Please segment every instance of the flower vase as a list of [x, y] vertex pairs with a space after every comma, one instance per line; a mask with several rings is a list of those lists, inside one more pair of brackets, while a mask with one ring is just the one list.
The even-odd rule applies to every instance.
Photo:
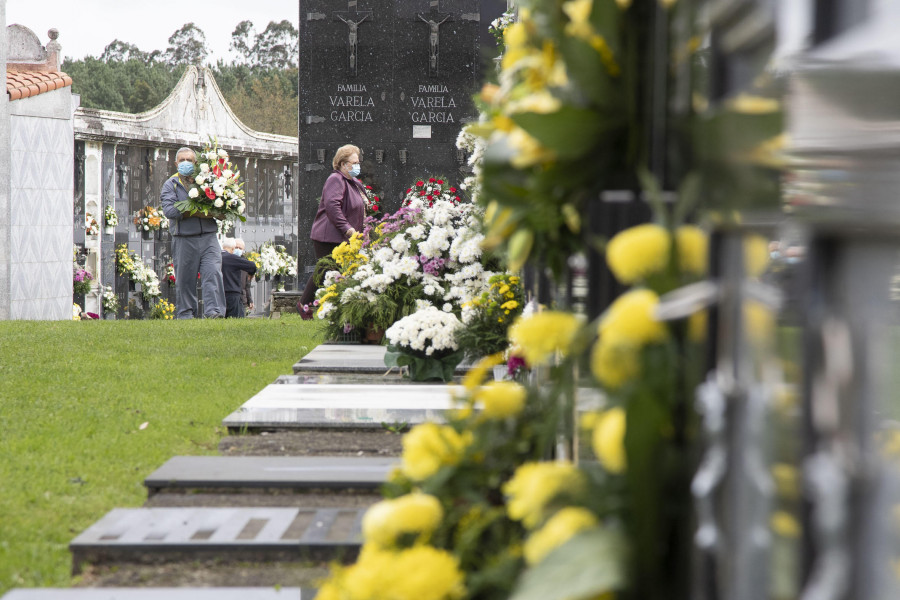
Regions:
[[270, 274], [266, 273], [264, 276], [264, 281], [268, 282], [269, 280], [270, 282]]
[[506, 364], [496, 365], [493, 368], [493, 377], [495, 381], [503, 381], [506, 377], [508, 373], [508, 368]]
[[363, 335], [360, 339], [360, 343], [372, 345], [380, 345], [384, 337], [385, 333], [384, 329], [369, 325], [365, 330]]
[[104, 229], [104, 233], [107, 235], [114, 235], [115, 231], [115, 227], [113, 226], [105, 226]]
[[141, 234], [143, 240], [150, 240], [151, 238], [152, 232], [148, 230], [142, 230]]

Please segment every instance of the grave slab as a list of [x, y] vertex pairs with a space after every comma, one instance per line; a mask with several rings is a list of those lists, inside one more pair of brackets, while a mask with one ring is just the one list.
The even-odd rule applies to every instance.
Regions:
[[223, 420], [223, 425], [232, 430], [267, 428], [380, 428], [385, 424], [405, 423], [410, 425], [425, 422], [444, 422], [447, 411], [457, 407], [453, 394], [462, 392], [454, 385], [387, 385], [331, 384], [315, 385], [293, 384], [273, 384], [268, 386]]
[[[355, 344], [320, 344], [293, 365], [293, 371], [295, 375], [336, 374], [376, 375], [399, 379], [400, 371], [398, 367], [389, 368], [383, 363], [387, 346]], [[456, 368], [456, 375], [462, 375], [467, 372], [471, 365], [463, 363]]]
[[162, 489], [179, 488], [198, 488], [209, 489], [232, 488], [356, 489], [370, 490], [376, 488], [384, 482], [392, 469], [399, 464], [396, 458], [362, 457], [299, 457], [207, 456], [177, 456], [170, 459], [152, 474], [145, 479], [144, 483], [151, 495]]
[[161, 598], [169, 600], [313, 600], [318, 590], [293, 587], [271, 588], [209, 588], [195, 588], [185, 587], [163, 588], [51, 588], [13, 589], [6, 593], [0, 600], [157, 600]]
[[[367, 429], [404, 424], [411, 426], [425, 422], [445, 422], [448, 411], [460, 407], [454, 398], [462, 395], [462, 387], [454, 384], [434, 385], [409, 384], [395, 385], [326, 384], [318, 385], [291, 384], [273, 384], [268, 386], [223, 420], [223, 425], [232, 431], [265, 429]], [[579, 388], [577, 393], [579, 411], [595, 410], [604, 404], [603, 394], [594, 388]]]
[[157, 561], [161, 559], [179, 560], [188, 557], [201, 559], [213, 556], [219, 559], [242, 560], [316, 560], [353, 559], [357, 555], [361, 541], [360, 523], [366, 508], [257, 508], [156, 508], [114, 509], [74, 539], [69, 546], [73, 561], [73, 573], [78, 574], [84, 563], [134, 562]]

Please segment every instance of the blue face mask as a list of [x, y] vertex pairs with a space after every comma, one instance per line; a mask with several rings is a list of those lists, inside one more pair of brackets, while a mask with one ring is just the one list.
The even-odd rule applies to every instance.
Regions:
[[349, 173], [352, 177], [356, 177], [360, 174], [361, 170], [360, 166], [358, 163], [353, 165]]
[[178, 164], [178, 171], [180, 175], [185, 176], [192, 176], [194, 172], [194, 164], [189, 161], [183, 161]]
[[242, 256], [243, 252], [243, 249], [237, 248], [236, 248], [233, 253], [237, 256], [239, 257]]

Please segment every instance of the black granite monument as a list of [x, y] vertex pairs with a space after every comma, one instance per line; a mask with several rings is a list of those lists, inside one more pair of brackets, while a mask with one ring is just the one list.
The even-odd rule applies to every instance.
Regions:
[[381, 192], [384, 212], [396, 211], [407, 187], [418, 177], [444, 175], [454, 186], [465, 176], [466, 156], [454, 147], [461, 126], [478, 115], [471, 96], [480, 88], [487, 65], [485, 44], [494, 44], [486, 34], [487, 25], [507, 8], [505, 0], [303, 0], [300, 4], [299, 127], [299, 265], [311, 266], [314, 261], [308, 234], [335, 151], [341, 145], [351, 143], [361, 147], [363, 158], [361, 179]]

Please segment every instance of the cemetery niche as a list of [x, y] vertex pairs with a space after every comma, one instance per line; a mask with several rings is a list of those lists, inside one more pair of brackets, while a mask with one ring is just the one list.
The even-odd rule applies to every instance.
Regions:
[[301, 5], [300, 24], [299, 109], [299, 265], [311, 269], [314, 259], [308, 234], [336, 148], [349, 143], [362, 149], [361, 181], [377, 189], [384, 202], [382, 212], [395, 212], [407, 187], [421, 175], [444, 176], [455, 185], [469, 173], [465, 154], [454, 146], [462, 126], [478, 117], [472, 98], [484, 80], [483, 44], [494, 44], [486, 39], [487, 24], [504, 12], [505, 2], [481, 0], [420, 0], [409, 2], [386, 0], [335, 2], [316, 0]]

